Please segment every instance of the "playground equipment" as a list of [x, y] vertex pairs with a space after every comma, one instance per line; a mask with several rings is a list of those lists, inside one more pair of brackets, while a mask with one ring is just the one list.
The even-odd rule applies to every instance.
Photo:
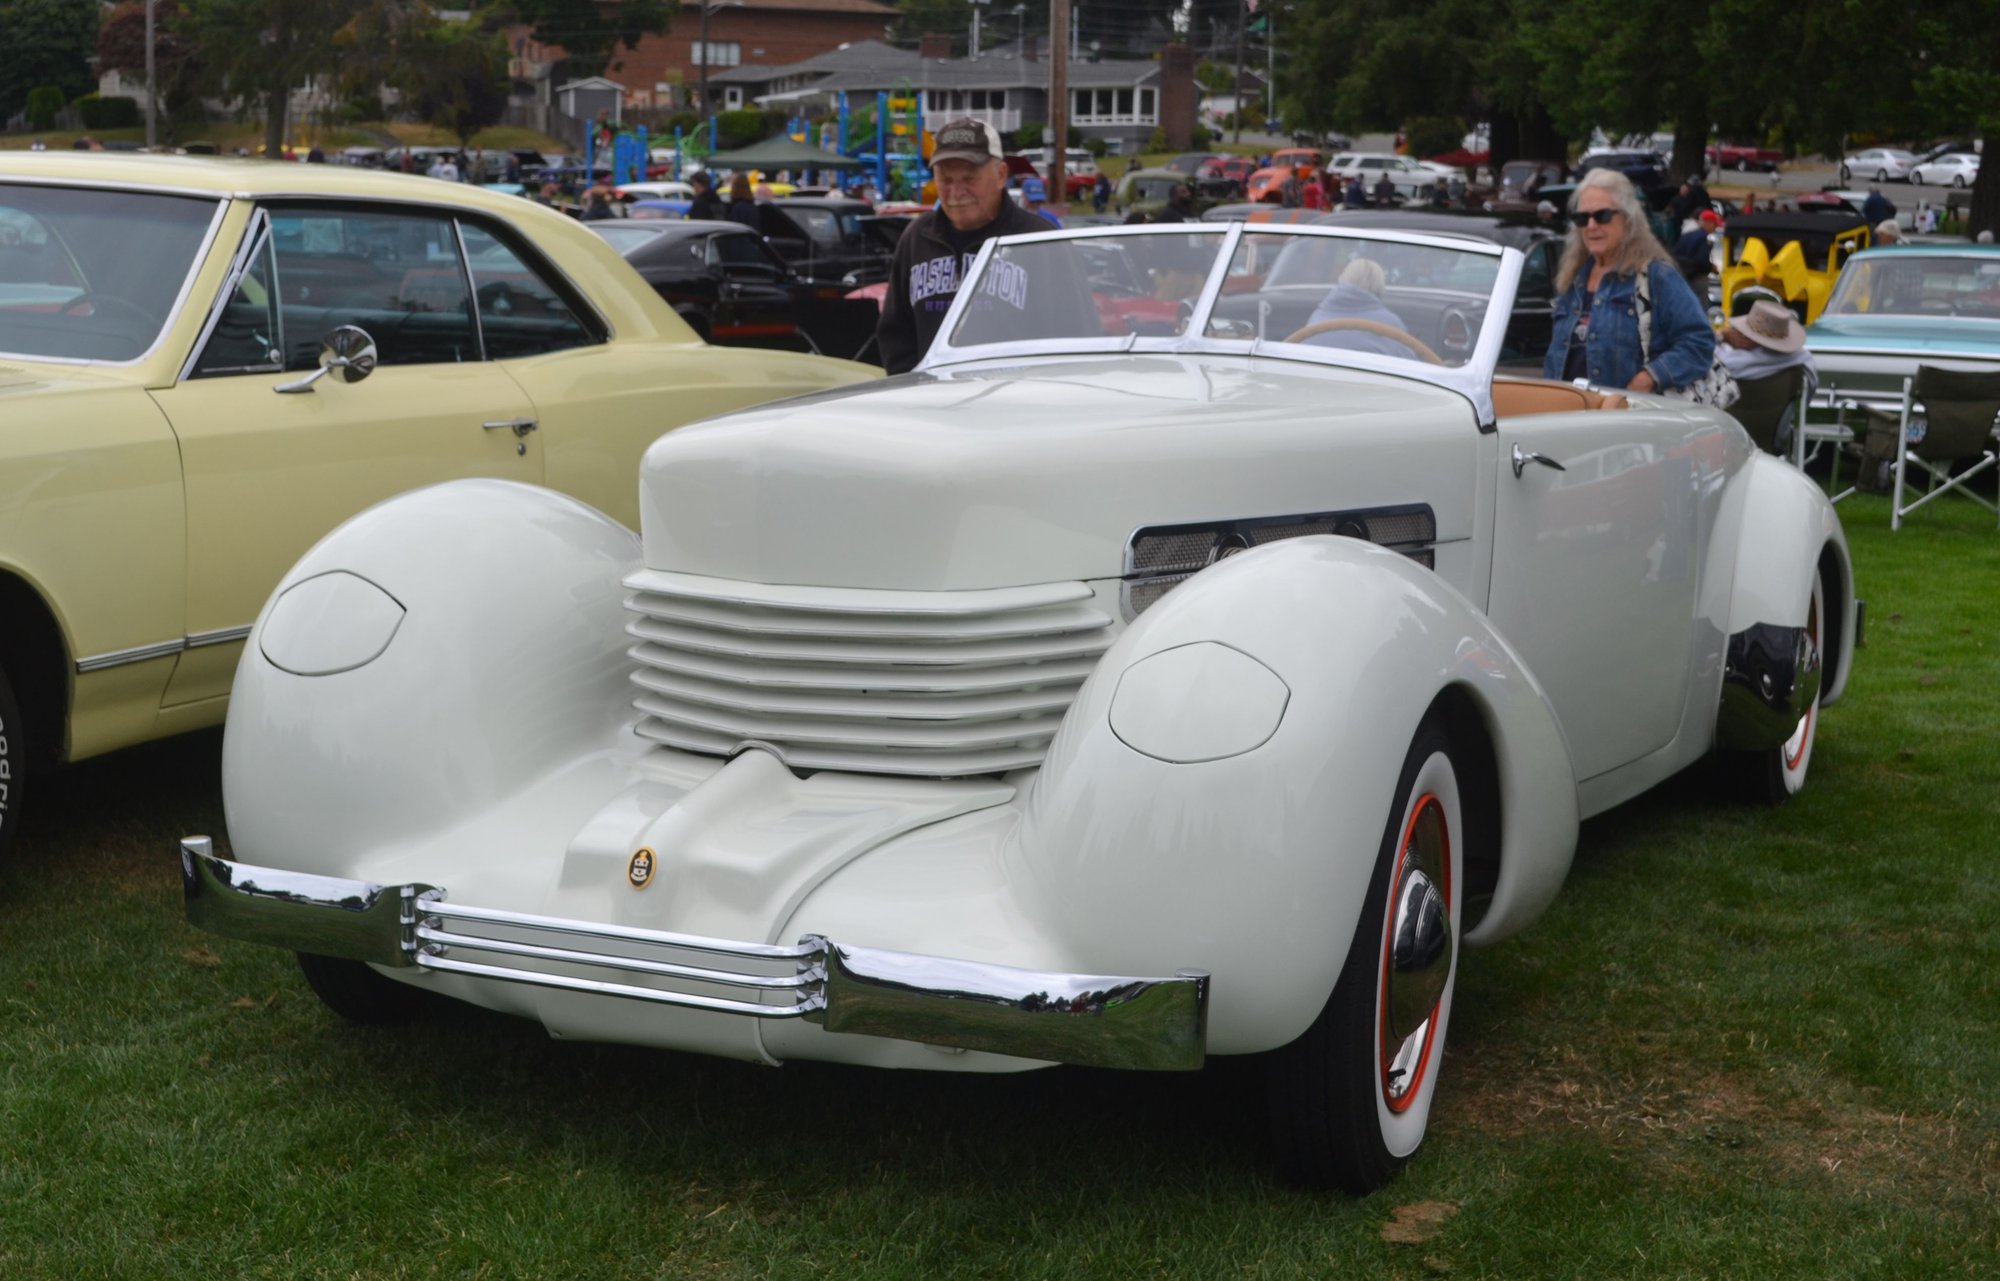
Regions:
[[647, 129], [643, 126], [615, 133], [593, 126], [585, 134], [585, 174], [590, 177], [596, 173], [596, 161], [600, 151], [609, 150], [611, 159], [611, 181], [616, 186], [647, 180], [650, 160]]
[[920, 189], [929, 174], [924, 151], [929, 138], [924, 128], [921, 96], [906, 83], [895, 93], [877, 92], [872, 131], [865, 119], [857, 120], [851, 112], [848, 94], [841, 92], [838, 99], [837, 137], [841, 140], [843, 153], [867, 162], [877, 190], [887, 194], [893, 192], [892, 167], [904, 173], [912, 190]]

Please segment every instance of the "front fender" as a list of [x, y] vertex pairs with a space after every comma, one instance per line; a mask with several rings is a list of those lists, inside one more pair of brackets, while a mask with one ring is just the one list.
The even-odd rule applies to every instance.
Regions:
[[544, 489], [496, 480], [469, 480], [413, 491], [366, 510], [331, 532], [287, 574], [258, 618], [236, 673], [222, 756], [227, 823], [238, 856], [300, 872], [354, 876], [356, 851], [394, 851], [494, 809], [534, 781], [613, 741], [631, 706], [621, 579], [640, 558], [633, 533], [575, 499]]
[[1802, 628], [1807, 623], [1814, 575], [1824, 573], [1828, 616], [1824, 637], [1820, 700], [1823, 707], [1839, 700], [1851, 670], [1857, 608], [1850, 557], [1838, 515], [1818, 485], [1781, 460], [1758, 451], [1732, 481], [1726, 504], [1733, 509], [1718, 525], [1737, 529], [1724, 635], [1733, 643], [1755, 627]]
[[[1524, 925], [1549, 902], [1567, 870], [1578, 823], [1574, 775], [1562, 734], [1537, 683], [1479, 612], [1445, 583], [1407, 558], [1352, 539], [1299, 538], [1234, 556], [1176, 588], [1135, 622], [1107, 654], [1068, 713], [1007, 848], [1009, 880], [1032, 895], [1083, 966], [1116, 963], [1205, 968], [1215, 976], [1209, 1044], [1218, 1053], [1243, 1053], [1284, 1045], [1306, 1030], [1334, 986], [1373, 870], [1402, 761], [1419, 723], [1444, 691], [1455, 686], [1471, 697], [1491, 738], [1500, 791], [1502, 873], [1492, 907], [1469, 942], [1490, 941]], [[1180, 688], [1135, 670], [1169, 652], [1208, 645], [1212, 665], [1178, 663], [1176, 670], [1210, 675]], [[1135, 749], [1125, 739], [1141, 721], [1167, 760]], [[1127, 681], [1162, 708], [1117, 706]], [[1275, 700], [1283, 703], [1273, 725], [1260, 725]], [[1278, 700], [1259, 666], [1283, 686]]]

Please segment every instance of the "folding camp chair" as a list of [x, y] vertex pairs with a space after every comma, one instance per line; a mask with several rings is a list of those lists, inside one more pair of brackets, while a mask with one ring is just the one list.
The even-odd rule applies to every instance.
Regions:
[[1859, 408], [1859, 402], [1850, 397], [1843, 397], [1836, 386], [1828, 385], [1819, 389], [1820, 407], [1835, 414], [1834, 422], [1815, 421], [1808, 417], [1794, 433], [1792, 441], [1793, 464], [1802, 471], [1830, 445], [1830, 466], [1827, 485], [1831, 502], [1837, 503], [1857, 492], [1854, 485], [1842, 490], [1839, 486], [1839, 469], [1843, 449], [1854, 447], [1857, 441], [1856, 432], [1847, 423], [1848, 411]]
[[1727, 411], [1739, 421], [1756, 445], [1765, 452], [1784, 456], [1787, 428], [1795, 436], [1804, 420], [1805, 371], [1803, 366], [1795, 366], [1759, 378], [1738, 380], [1739, 398]]
[[[1892, 470], [1892, 529], [1899, 529], [1902, 518], [1939, 495], [1955, 490], [1992, 510], [1995, 505], [1964, 487], [1969, 480], [2000, 463], [1994, 439], [1996, 418], [2000, 418], [2000, 371], [1964, 371], [1919, 364], [1915, 378], [1905, 380], [1900, 407], [1867, 407], [1869, 423], [1863, 454], [1863, 483], [1879, 481], [1882, 468]], [[1905, 506], [1904, 489], [1912, 487], [1912, 463], [1929, 475], [1926, 492]], [[1920, 440], [1909, 440], [1910, 421], [1920, 414], [1926, 425]], [[1948, 475], [1951, 465], [1971, 463], [1956, 475]]]

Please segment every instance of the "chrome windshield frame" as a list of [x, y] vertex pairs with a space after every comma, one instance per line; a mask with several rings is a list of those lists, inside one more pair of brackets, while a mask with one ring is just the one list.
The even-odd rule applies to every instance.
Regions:
[[[991, 239], [982, 245], [917, 372], [938, 374], [958, 365], [1027, 358], [1127, 353], [1287, 360], [1413, 378], [1460, 394], [1473, 403], [1482, 430], [1495, 422], [1491, 389], [1526, 259], [1520, 250], [1470, 236], [1340, 226], [1230, 222], [1070, 228]], [[1308, 237], [1360, 240], [1442, 249], [1495, 259], [1497, 270], [1476, 344], [1463, 366], [1449, 367], [1349, 350], [1259, 338], [1247, 341], [1209, 337], [1207, 328], [1244, 235]], [[1072, 240], [1191, 234], [1218, 235], [1222, 243], [1181, 335], [1065, 337], [956, 346], [950, 340], [998, 246]]]

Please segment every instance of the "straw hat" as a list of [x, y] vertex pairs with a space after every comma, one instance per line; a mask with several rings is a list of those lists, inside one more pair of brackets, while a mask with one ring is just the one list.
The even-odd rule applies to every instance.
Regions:
[[1730, 326], [1765, 348], [1781, 353], [1794, 353], [1804, 346], [1806, 339], [1805, 331], [1791, 311], [1778, 302], [1762, 300], [1755, 302], [1747, 313], [1730, 320]]

